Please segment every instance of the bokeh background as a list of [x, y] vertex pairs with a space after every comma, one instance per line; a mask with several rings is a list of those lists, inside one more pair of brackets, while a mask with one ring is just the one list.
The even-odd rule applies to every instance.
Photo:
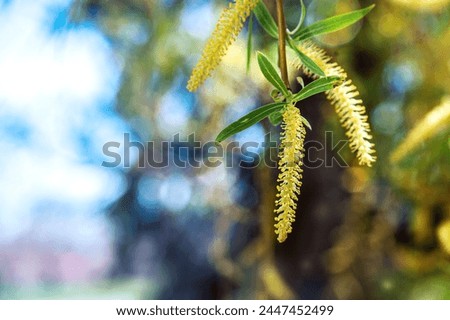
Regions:
[[[139, 152], [131, 148], [131, 167], [102, 167], [102, 162], [111, 160], [101, 152], [105, 142], [120, 141], [122, 156], [124, 133], [129, 133], [133, 141], [170, 141], [177, 132], [182, 139], [194, 132], [201, 143], [210, 142], [225, 125], [267, 101], [269, 90], [253, 60], [249, 74], [245, 73], [247, 25], [211, 79], [197, 94], [188, 93], [185, 87], [189, 74], [226, 1], [128, 0], [0, 0], [0, 299], [414, 299], [450, 299], [449, 113], [450, 47], [450, 9], [449, 0], [382, 0], [378, 1], [334, 0], [306, 0], [308, 15], [306, 23], [376, 3], [376, 7], [359, 25], [315, 40], [341, 64], [358, 87], [368, 110], [379, 160], [373, 168], [361, 168], [346, 149], [343, 154], [350, 167], [331, 166], [305, 170], [294, 231], [283, 245], [275, 242], [273, 231], [273, 208], [277, 170], [249, 163], [249, 167], [185, 168], [138, 168]], [[333, 131], [338, 140], [345, 137], [333, 110], [322, 95], [306, 100], [301, 110], [313, 127], [306, 140], [324, 141], [326, 131]], [[263, 122], [235, 136], [232, 140], [263, 142], [268, 131], [276, 138], [280, 129]], [[276, 47], [254, 22], [254, 47], [275, 57]], [[285, 1], [288, 24], [293, 27], [298, 17], [299, 1]], [[438, 106], [434, 125], [420, 124], [426, 114]], [[402, 142], [410, 143], [400, 159], [393, 156]], [[407, 134], [413, 130], [420, 130], [415, 143]], [[228, 154], [236, 164], [246, 155]], [[179, 156], [185, 159], [193, 154], [186, 152]], [[264, 1], [273, 10], [273, 1]], [[155, 149], [157, 155], [165, 150]]]

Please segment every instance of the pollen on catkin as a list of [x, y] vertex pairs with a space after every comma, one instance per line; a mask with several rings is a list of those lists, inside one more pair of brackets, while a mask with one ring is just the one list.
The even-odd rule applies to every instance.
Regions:
[[233, 3], [229, 3], [229, 6], [222, 13], [212, 34], [206, 44], [201, 57], [197, 64], [193, 70], [187, 85], [187, 89], [192, 92], [196, 90], [211, 74], [214, 69], [218, 66], [222, 58], [226, 53], [229, 46], [235, 41], [245, 22], [259, 1], [260, 0], [237, 0]]
[[[310, 41], [305, 41], [299, 45], [299, 49], [316, 63], [324, 72], [326, 76], [339, 76], [343, 82], [325, 93], [327, 98], [335, 108], [335, 110], [339, 117], [342, 126], [346, 131], [346, 135], [350, 141], [350, 150], [356, 154], [359, 164], [364, 165], [371, 166], [376, 160], [374, 145], [370, 140], [372, 139], [370, 132], [370, 127], [366, 113], [366, 109], [361, 99], [358, 98], [360, 92], [348, 77], [344, 69], [335, 62], [332, 62], [330, 58], [325, 51], [317, 47]], [[309, 76], [315, 77], [314, 73], [301, 63], [300, 59], [296, 59], [294, 63], [297, 68], [301, 69]]]
[[283, 116], [282, 131], [280, 141], [279, 160], [278, 165], [280, 172], [278, 177], [277, 198], [274, 211], [277, 215], [275, 218], [275, 232], [277, 235], [277, 240], [281, 243], [285, 241], [288, 235], [292, 230], [292, 224], [295, 220], [298, 196], [300, 193], [302, 174], [303, 171], [301, 167], [303, 164], [302, 159], [304, 156], [304, 140], [306, 132], [304, 125], [301, 119], [300, 110], [293, 105], [295, 104], [289, 104], [284, 111]]

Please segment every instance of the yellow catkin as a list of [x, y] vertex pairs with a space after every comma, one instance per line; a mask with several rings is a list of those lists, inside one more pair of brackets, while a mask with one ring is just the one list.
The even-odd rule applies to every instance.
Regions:
[[198, 87], [210, 76], [212, 72], [219, 64], [223, 56], [225, 55], [228, 48], [236, 39], [243, 26], [245, 21], [248, 17], [259, 1], [260, 0], [237, 0], [233, 3], [230, 3], [228, 7], [222, 13], [211, 36], [206, 44], [201, 57], [197, 64], [193, 70], [187, 85], [187, 89], [192, 92], [197, 90]]
[[390, 159], [393, 164], [401, 160], [424, 142], [435, 135], [443, 129], [449, 127], [450, 119], [450, 96], [448, 96], [443, 99], [442, 103], [426, 114], [424, 118], [410, 131], [404, 140], [394, 151], [391, 155]]
[[437, 238], [438, 238], [442, 248], [443, 248], [446, 253], [446, 254], [450, 256], [450, 220], [446, 220], [439, 225], [437, 229]]
[[[370, 166], [376, 161], [374, 144], [369, 141], [373, 138], [370, 134], [370, 127], [366, 113], [366, 109], [361, 99], [358, 98], [359, 92], [355, 85], [353, 85], [351, 80], [347, 78], [347, 74], [341, 66], [331, 60], [324, 50], [320, 49], [310, 41], [305, 41], [299, 45], [299, 49], [314, 61], [324, 72], [326, 76], [339, 76], [343, 82], [332, 89], [326, 92], [327, 99], [332, 103], [340, 119], [341, 124], [346, 131], [346, 135], [350, 141], [350, 149], [355, 153], [360, 164]], [[315, 75], [307, 68], [303, 65], [299, 59], [296, 59], [294, 63], [296, 67], [303, 70], [307, 75], [314, 77]]]
[[450, 2], [449, 0], [425, 0], [427, 1], [421, 0], [391, 0], [389, 1], [395, 4], [401, 5], [407, 8], [420, 11], [425, 11], [436, 12], [446, 7]]
[[274, 211], [277, 215], [275, 218], [275, 232], [280, 243], [285, 241], [288, 235], [292, 230], [292, 224], [295, 220], [295, 214], [297, 206], [298, 195], [300, 194], [301, 180], [303, 171], [301, 167], [303, 164], [302, 159], [304, 156], [304, 140], [306, 131], [301, 118], [300, 110], [292, 104], [289, 104], [283, 114], [282, 130], [280, 141], [279, 161], [278, 164], [280, 172], [278, 178], [276, 207]]

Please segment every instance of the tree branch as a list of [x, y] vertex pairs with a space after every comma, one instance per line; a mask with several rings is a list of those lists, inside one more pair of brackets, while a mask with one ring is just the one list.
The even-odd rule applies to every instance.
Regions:
[[288, 76], [287, 62], [286, 53], [286, 25], [283, 6], [283, 0], [276, 0], [277, 13], [278, 33], [279, 34], [278, 41], [278, 62], [281, 72], [282, 79], [288, 89], [290, 88]]

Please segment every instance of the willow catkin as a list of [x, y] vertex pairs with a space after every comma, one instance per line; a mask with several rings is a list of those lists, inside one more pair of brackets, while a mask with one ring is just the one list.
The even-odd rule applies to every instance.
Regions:
[[293, 105], [295, 104], [289, 104], [284, 111], [283, 116], [282, 131], [280, 141], [279, 159], [278, 166], [280, 171], [278, 179], [276, 207], [274, 211], [277, 215], [275, 218], [275, 232], [280, 243], [285, 241], [288, 235], [292, 230], [292, 224], [295, 220], [295, 214], [297, 206], [298, 195], [300, 194], [301, 180], [303, 171], [301, 167], [303, 164], [302, 159], [304, 156], [304, 140], [306, 132], [304, 125], [301, 119], [300, 110]]
[[230, 3], [228, 7], [222, 13], [211, 36], [206, 44], [201, 57], [197, 64], [193, 70], [187, 85], [187, 89], [192, 92], [197, 90], [198, 87], [210, 76], [212, 72], [219, 64], [221, 60], [226, 53], [228, 48], [235, 40], [243, 27], [244, 23], [251, 13], [259, 1], [260, 0], [237, 0], [233, 3]]
[[448, 96], [443, 98], [441, 103], [426, 114], [407, 135], [403, 141], [392, 153], [390, 157], [391, 163], [395, 163], [400, 161], [422, 144], [442, 130], [446, 128], [450, 127], [450, 96]]
[[[370, 127], [366, 113], [366, 109], [361, 99], [359, 99], [359, 91], [348, 77], [344, 69], [335, 62], [332, 62], [330, 58], [325, 51], [317, 47], [310, 41], [305, 41], [299, 45], [299, 50], [306, 54], [310, 58], [323, 70], [326, 76], [339, 76], [342, 80], [341, 84], [326, 92], [327, 98], [335, 108], [335, 110], [339, 117], [342, 126], [346, 131], [346, 136], [349, 138], [351, 151], [355, 153], [360, 164], [370, 166], [376, 161], [374, 145], [371, 141]], [[308, 75], [315, 77], [314, 73], [310, 70], [297, 59], [294, 64]]]

